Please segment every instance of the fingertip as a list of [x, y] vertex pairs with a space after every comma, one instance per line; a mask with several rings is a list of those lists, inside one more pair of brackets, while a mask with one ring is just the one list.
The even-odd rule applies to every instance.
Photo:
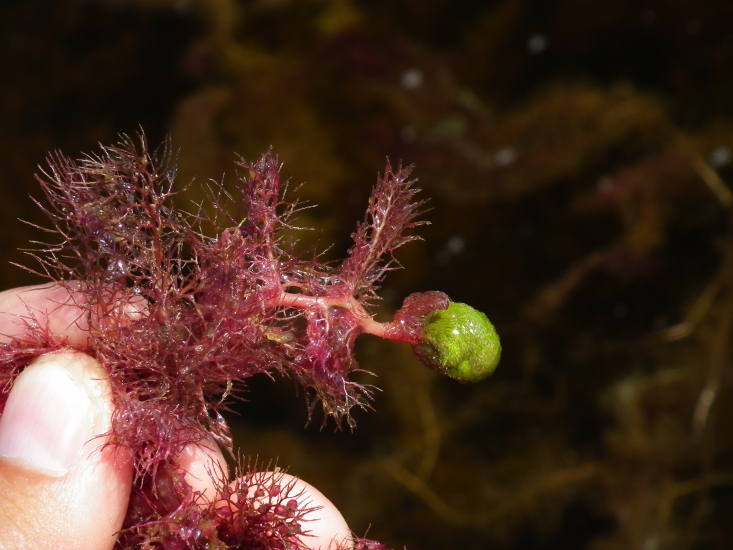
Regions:
[[6, 342], [16, 339], [22, 342], [27, 340], [32, 341], [34, 332], [44, 332], [66, 340], [71, 345], [88, 345], [88, 323], [81, 306], [86, 301], [78, 289], [78, 283], [73, 281], [66, 283], [50, 283], [16, 288], [0, 292], [0, 342]]
[[333, 503], [315, 487], [299, 478], [283, 472], [257, 472], [251, 477], [257, 481], [249, 486], [250, 497], [255, 497], [258, 489], [279, 485], [278, 498], [283, 503], [293, 498], [297, 503], [297, 509], [306, 511], [300, 519], [300, 526], [304, 533], [297, 536], [305, 547], [311, 550], [340, 550], [353, 549], [353, 538], [352, 533], [342, 515]]
[[126, 450], [106, 445], [114, 406], [110, 382], [104, 369], [91, 356], [74, 352], [57, 352], [39, 357], [17, 378], [0, 421], [0, 547], [27, 548], [65, 547], [72, 543], [74, 548], [112, 548], [126, 512], [132, 477], [132, 463]]
[[89, 304], [89, 294], [84, 292], [80, 281], [64, 281], [16, 288], [0, 292], [0, 342], [9, 342], [13, 340], [32, 343], [36, 340], [38, 334], [54, 337], [67, 345], [85, 347], [90, 346], [89, 321], [90, 314], [100, 327], [119, 326], [143, 319], [148, 314], [148, 303], [143, 296], [137, 296], [127, 299], [110, 287], [96, 297], [100, 301], [91, 308]]
[[314, 509], [303, 516], [305, 535], [301, 535], [301, 539], [308, 548], [314, 550], [334, 550], [346, 548], [353, 549], [353, 537], [345, 519], [333, 503], [315, 487], [299, 478], [283, 472], [280, 484], [290, 486], [289, 494], [294, 496], [300, 506]]
[[91, 395], [86, 391], [79, 376], [80, 361], [75, 364], [70, 354], [48, 354], [33, 361], [16, 379], [0, 420], [0, 457], [20, 464], [27, 468], [58, 477], [66, 474], [78, 459], [83, 446], [93, 435], [95, 413]]
[[186, 481], [191, 487], [193, 491], [202, 494], [205, 502], [213, 502], [217, 497], [219, 487], [227, 483], [229, 479], [229, 468], [223, 455], [214, 441], [206, 440], [200, 442], [187, 445], [176, 460], [179, 467], [185, 472], [184, 476]]

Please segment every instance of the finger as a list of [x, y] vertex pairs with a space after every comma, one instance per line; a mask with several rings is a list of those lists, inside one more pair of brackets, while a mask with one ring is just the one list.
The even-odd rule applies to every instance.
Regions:
[[308, 549], [319, 550], [333, 550], [353, 547], [351, 533], [345, 520], [334, 504], [313, 486], [299, 478], [283, 473], [282, 478], [279, 482], [282, 486], [290, 487], [287, 493], [286, 498], [290, 495], [298, 501], [299, 507], [313, 508], [313, 511], [307, 513], [303, 518], [302, 526], [307, 534], [299, 536]]
[[214, 501], [218, 495], [218, 487], [229, 480], [229, 470], [225, 458], [214, 441], [206, 440], [201, 442], [187, 445], [177, 459], [178, 466], [185, 472], [184, 477], [186, 481], [191, 487], [193, 491], [203, 495], [202, 505]]
[[[297, 536], [309, 550], [330, 550], [353, 549], [353, 537], [344, 518], [332, 502], [314, 487], [301, 479], [282, 472], [257, 472], [248, 477], [247, 484], [249, 497], [266, 504], [270, 502], [267, 496], [258, 498], [257, 493], [261, 491], [266, 495], [271, 494], [271, 490], [274, 486], [278, 486], [277, 500], [283, 504], [293, 499], [297, 502], [297, 510], [308, 510], [300, 519], [300, 526], [304, 533]], [[230, 485], [235, 495], [240, 483], [236, 481]], [[226, 501], [221, 504], [227, 506]]]
[[113, 409], [110, 384], [104, 369], [91, 356], [67, 351], [40, 356], [17, 377], [0, 420], [0, 548], [107, 550], [113, 547], [127, 508], [132, 478], [132, 464], [128, 453], [118, 448], [105, 446]]
[[[353, 547], [351, 533], [345, 520], [336, 507], [317, 489], [301, 479], [282, 472], [256, 472], [251, 476], [257, 482], [249, 484], [251, 495], [259, 488], [264, 488], [267, 493], [271, 485], [278, 484], [284, 491], [278, 496], [282, 503], [294, 498], [298, 503], [298, 508], [312, 510], [304, 515], [302, 524], [305, 534], [300, 537], [307, 548], [314, 550], [333, 550]], [[222, 453], [214, 442], [208, 440], [200, 443], [188, 445], [177, 459], [179, 465], [186, 473], [184, 477], [193, 490], [204, 494], [202, 505], [211, 502], [217, 490], [216, 486], [224, 479], [228, 479], [228, 467]], [[236, 482], [231, 485], [236, 486]]]
[[[69, 345], [89, 346], [89, 331], [87, 297], [80, 289], [82, 284], [76, 280], [62, 283], [50, 283], [41, 285], [22, 287], [0, 292], [0, 343], [14, 340], [33, 342], [35, 333], [47, 333], [66, 340]], [[146, 305], [142, 297], [138, 301], [121, 304], [115, 304], [115, 297], [111, 291], [109, 299], [113, 310], [100, 315], [101, 319], [118, 320], [122, 317], [127, 319], [134, 320], [145, 314]]]
[[0, 331], [0, 341], [5, 342], [15, 339], [24, 340], [30, 337], [32, 330], [47, 330], [51, 333], [63, 338], [67, 338], [70, 344], [86, 344], [88, 333], [87, 321], [79, 304], [83, 297], [80, 292], [75, 292], [73, 287], [51, 283], [42, 285], [22, 287], [0, 292]]

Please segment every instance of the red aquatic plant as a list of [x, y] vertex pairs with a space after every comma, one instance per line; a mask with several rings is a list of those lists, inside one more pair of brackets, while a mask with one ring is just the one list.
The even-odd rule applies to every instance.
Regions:
[[[358, 225], [348, 257], [339, 265], [323, 264], [314, 253], [308, 260], [297, 256], [286, 238], [300, 204], [284, 201], [277, 159], [269, 152], [253, 165], [240, 159], [241, 184], [236, 194], [230, 196], [219, 183], [209, 186], [209, 202], [190, 215], [177, 209], [173, 202], [175, 169], [166, 150], [151, 155], [144, 142], [123, 137], [119, 144], [75, 162], [57, 153], [39, 180], [48, 200], [43, 207], [53, 223], [52, 242], [35, 251], [41, 274], [66, 287], [90, 336], [86, 345], [75, 347], [97, 358], [109, 373], [117, 405], [111, 429], [111, 444], [131, 449], [135, 458], [135, 485], [120, 545], [126, 548], [189, 548], [304, 549], [302, 517], [306, 512], [273, 473], [268, 480], [246, 468], [233, 486], [220, 479], [221, 501], [208, 503], [186, 483], [174, 460], [184, 447], [210, 436], [232, 450], [226, 423], [219, 412], [253, 374], [289, 374], [301, 383], [314, 404], [320, 402], [326, 414], [353, 427], [352, 408], [365, 405], [370, 392], [348, 376], [358, 368], [352, 350], [357, 336], [365, 332], [414, 345], [417, 355], [430, 365], [459, 379], [477, 379], [491, 372], [498, 358], [498, 341], [486, 344], [482, 313], [466, 321], [443, 292], [411, 294], [390, 323], [377, 323], [369, 312], [369, 303], [378, 299], [374, 286], [396, 265], [392, 252], [416, 237], [406, 232], [419, 225], [420, 205], [409, 169], [388, 166], [371, 194], [365, 220]], [[41, 328], [30, 311], [24, 321], [32, 338], [3, 345], [0, 353], [5, 368], [0, 374], [0, 408], [15, 377], [35, 355], [70, 345]], [[356, 539], [356, 548], [379, 549], [379, 543]], [[488, 362], [484, 349], [488, 345], [493, 354]], [[461, 332], [461, 343], [450, 339]]]

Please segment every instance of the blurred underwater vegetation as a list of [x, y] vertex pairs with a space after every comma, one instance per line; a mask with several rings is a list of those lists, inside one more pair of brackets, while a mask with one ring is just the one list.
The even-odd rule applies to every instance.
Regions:
[[[362, 367], [378, 375], [363, 380], [378, 386], [372, 411], [357, 413], [358, 429], [339, 431], [315, 417], [306, 428], [307, 408], [289, 381], [254, 380], [231, 422], [242, 452], [270, 459], [317, 486], [340, 507], [353, 530], [394, 547], [413, 549], [714, 549], [733, 546], [733, 350], [733, 101], [733, 4], [711, 0], [635, 1], [321, 0], [8, 0], [0, 5], [0, 186], [0, 247], [6, 267], [0, 274], [3, 288], [37, 282], [7, 262], [29, 263], [17, 249], [43, 236], [17, 219], [43, 225], [43, 216], [27, 197], [41, 195], [33, 176], [49, 151], [59, 149], [73, 157], [143, 127], [153, 145], [170, 136], [179, 153], [179, 181], [236, 180], [230, 168], [235, 152], [253, 160], [272, 146], [299, 196], [320, 206], [302, 213], [300, 224], [317, 230], [298, 234], [303, 247], [327, 248], [333, 259], [343, 257], [384, 159], [413, 165], [431, 209], [421, 240], [399, 251], [404, 270], [392, 272], [383, 285], [379, 315], [388, 318], [408, 293], [436, 289], [486, 312], [502, 337], [503, 360], [491, 380], [462, 386], [424, 369], [404, 346], [362, 337], [359, 350]], [[194, 184], [181, 195], [182, 204], [203, 197]]]

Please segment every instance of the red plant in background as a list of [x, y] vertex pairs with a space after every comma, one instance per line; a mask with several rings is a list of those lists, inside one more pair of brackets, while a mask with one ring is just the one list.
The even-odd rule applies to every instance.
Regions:
[[[229, 432], [220, 413], [230, 396], [253, 374], [280, 372], [295, 377], [327, 414], [352, 426], [351, 408], [364, 405], [370, 392], [348, 378], [357, 367], [353, 352], [355, 338], [363, 332], [413, 344], [424, 353], [426, 318], [450, 307], [448, 296], [437, 291], [411, 295], [391, 323], [376, 323], [368, 312], [368, 303], [376, 299], [375, 286], [395, 264], [392, 252], [415, 237], [404, 233], [419, 224], [420, 205], [408, 169], [387, 167], [371, 196], [365, 220], [358, 225], [348, 257], [338, 267], [296, 257], [283, 235], [300, 205], [283, 201], [277, 158], [268, 152], [256, 164], [238, 163], [244, 172], [238, 196], [230, 196], [218, 183], [209, 189], [210, 202], [193, 215], [178, 211], [172, 203], [174, 172], [167, 151], [155, 156], [125, 136], [117, 146], [103, 148], [101, 154], [75, 162], [59, 154], [52, 156], [49, 170], [39, 179], [49, 201], [45, 210], [55, 226], [50, 232], [60, 239], [34, 252], [46, 277], [66, 287], [89, 327], [89, 344], [80, 349], [94, 356], [108, 370], [117, 403], [112, 430], [112, 444], [128, 447], [135, 453], [136, 479], [121, 544], [124, 548], [302, 548], [300, 519], [304, 512], [277, 480], [246, 472], [233, 489], [222, 478], [223, 504], [202, 505], [203, 496], [192, 491], [173, 461], [185, 446], [211, 435], [231, 450]], [[6, 367], [0, 374], [0, 407], [15, 377], [34, 356], [69, 344], [38, 328], [30, 312], [25, 321], [34, 340], [3, 345], [0, 355]], [[383, 549], [378, 543], [357, 539], [356, 548]]]

